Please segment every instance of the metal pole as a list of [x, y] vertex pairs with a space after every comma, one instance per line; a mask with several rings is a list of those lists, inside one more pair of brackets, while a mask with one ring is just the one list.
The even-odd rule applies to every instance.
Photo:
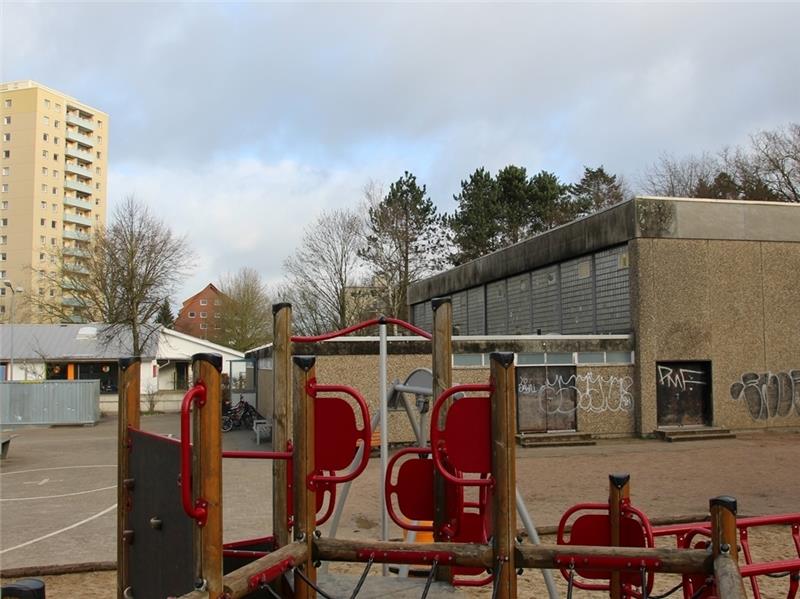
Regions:
[[[387, 330], [386, 323], [382, 319], [379, 325], [380, 338], [379, 347], [379, 394], [381, 439], [380, 454], [381, 473], [378, 492], [380, 497], [381, 525], [381, 540], [388, 541], [388, 514], [386, 508], [383, 487], [387, 471], [388, 455], [388, 418], [387, 395]], [[388, 564], [383, 564], [382, 570], [383, 576], [388, 576]]]
[[[540, 545], [540, 539], [538, 533], [531, 517], [525, 506], [524, 500], [518, 488], [516, 488], [516, 501], [517, 511], [527, 533], [533, 544]], [[546, 569], [541, 570], [550, 599], [559, 599], [559, 595], [555, 585], [554, 580], [550, 571]]]
[[11, 301], [9, 322], [10, 326], [10, 346], [9, 375], [7, 380], [13, 381], [14, 373], [14, 331], [15, 301], [16, 291], [13, 285], [10, 281], [5, 281], [3, 284], [11, 290]]

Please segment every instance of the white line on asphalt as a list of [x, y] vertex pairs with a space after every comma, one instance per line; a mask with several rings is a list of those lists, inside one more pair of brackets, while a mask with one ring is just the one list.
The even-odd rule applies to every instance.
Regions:
[[1, 476], [26, 473], [47, 471], [68, 469], [91, 468], [117, 468], [116, 464], [112, 465], [79, 465], [55, 467], [34, 469], [6, 472], [0, 473]]
[[56, 495], [14, 498], [4, 498], [0, 499], [0, 502], [19, 501], [24, 501], [46, 499], [61, 498], [81, 495], [91, 493], [113, 489], [116, 489], [116, 485], [112, 485], [106, 487], [71, 493]]
[[79, 522], [73, 524], [69, 526], [37, 538], [12, 547], [0, 550], [0, 555], [41, 541], [72, 529], [89, 522], [106, 514], [116, 509], [117, 503], [104, 510]]

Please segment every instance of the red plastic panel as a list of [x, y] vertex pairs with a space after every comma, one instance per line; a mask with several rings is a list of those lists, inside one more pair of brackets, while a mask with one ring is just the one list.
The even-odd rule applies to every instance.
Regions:
[[432, 459], [417, 458], [408, 460], [402, 463], [398, 471], [396, 484], [394, 489], [397, 494], [398, 507], [402, 515], [410, 520], [429, 521], [434, 520], [434, 468]]
[[[573, 524], [568, 545], [597, 546], [610, 546], [611, 533], [610, 522], [608, 514], [583, 514], [577, 518]], [[620, 546], [627, 547], [648, 547], [645, 530], [641, 522], [633, 518], [623, 517], [620, 521]], [[576, 565], [576, 573], [580, 576], [587, 579], [610, 579], [611, 574], [610, 570], [588, 569], [581, 568], [579, 561]], [[624, 584], [637, 585], [641, 583], [641, 576], [639, 572], [628, 573], [622, 572], [621, 577]]]
[[357, 449], [357, 441], [360, 437], [357, 426], [354, 410], [346, 400], [338, 397], [319, 397], [314, 401], [315, 417], [315, 466], [317, 470], [338, 471], [344, 470], [353, 462]]
[[447, 411], [445, 427], [443, 435], [446, 454], [450, 465], [456, 470], [465, 473], [491, 473], [491, 422], [490, 401], [488, 397], [465, 397], [455, 401]]

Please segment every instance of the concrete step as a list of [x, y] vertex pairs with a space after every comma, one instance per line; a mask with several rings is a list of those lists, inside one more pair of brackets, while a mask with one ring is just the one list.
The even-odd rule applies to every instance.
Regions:
[[521, 433], [516, 435], [518, 444], [523, 447], [549, 447], [572, 446], [582, 446], [595, 445], [596, 442], [589, 433], [566, 432], [552, 432], [548, 433]]
[[677, 442], [707, 440], [731, 439], [737, 436], [728, 429], [719, 427], [693, 427], [689, 428], [684, 427], [680, 428], [664, 428], [656, 430], [656, 435], [661, 439], [668, 442]]

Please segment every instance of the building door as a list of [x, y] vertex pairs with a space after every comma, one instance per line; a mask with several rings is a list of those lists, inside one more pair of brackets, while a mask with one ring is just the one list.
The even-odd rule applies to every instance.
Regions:
[[569, 431], [577, 429], [576, 409], [577, 403], [576, 370], [575, 366], [523, 366], [517, 368], [517, 403], [518, 431], [527, 433]]
[[695, 426], [710, 425], [712, 420], [711, 407], [711, 362], [658, 362], [657, 367], [657, 416], [658, 426]]

